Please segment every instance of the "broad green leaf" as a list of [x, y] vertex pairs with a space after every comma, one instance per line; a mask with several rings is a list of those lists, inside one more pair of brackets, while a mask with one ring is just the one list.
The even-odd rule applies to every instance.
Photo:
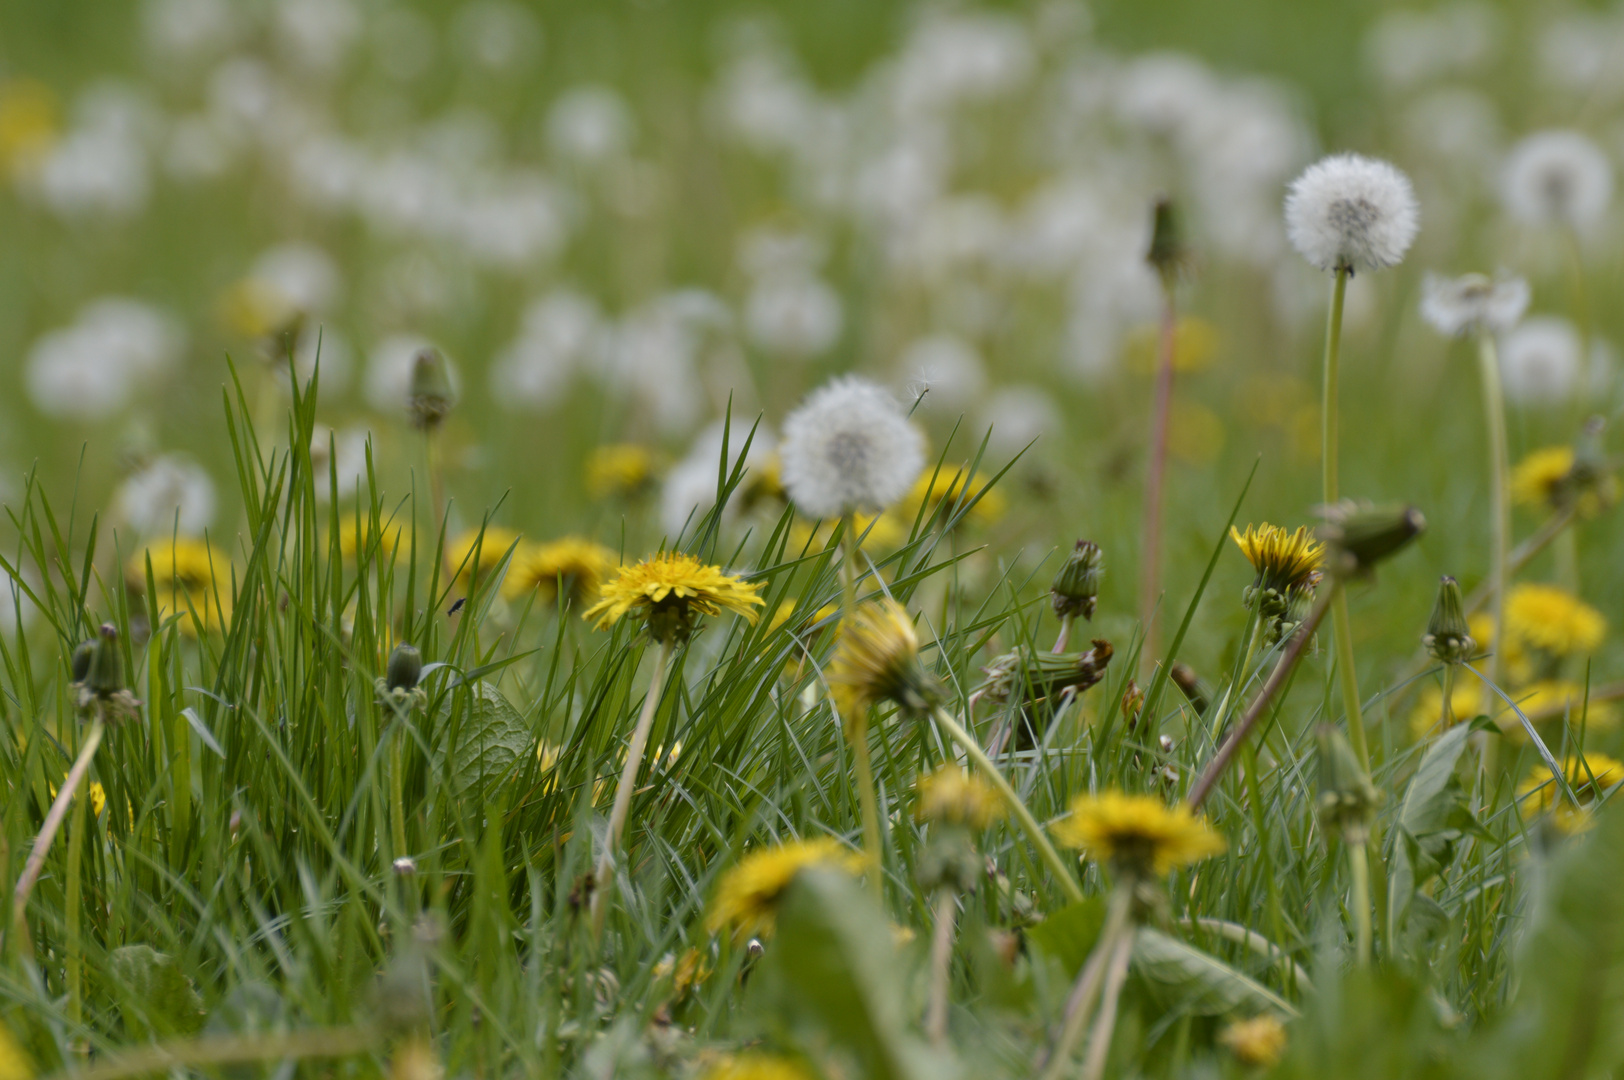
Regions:
[[1446, 828], [1452, 810], [1456, 804], [1458, 786], [1454, 782], [1455, 769], [1470, 732], [1468, 725], [1457, 725], [1439, 736], [1427, 750], [1407, 788], [1400, 814], [1400, 825], [1411, 835], [1419, 838]]
[[1287, 1016], [1295, 1015], [1296, 1011], [1290, 1004], [1257, 982], [1209, 954], [1151, 928], [1139, 928], [1135, 940], [1130, 969], [1153, 995], [1168, 1007], [1199, 1015], [1251, 1014], [1268, 1011]]
[[1026, 939], [1032, 945], [1059, 960], [1073, 978], [1081, 969], [1098, 940], [1104, 922], [1106, 905], [1104, 897], [1095, 896], [1067, 906], [1026, 931]]
[[111, 953], [110, 961], [113, 977], [126, 991], [124, 1014], [127, 1026], [139, 1031], [155, 1029], [160, 1033], [194, 1033], [202, 1027], [204, 1016], [203, 1004], [195, 988], [173, 958], [146, 945], [122, 946]]
[[436, 774], [444, 777], [450, 795], [458, 801], [479, 794], [489, 798], [494, 787], [510, 778], [522, 756], [534, 753], [537, 735], [495, 685], [480, 680], [471, 687], [465, 711], [454, 725], [449, 705], [437, 718], [438, 741], [433, 762]]

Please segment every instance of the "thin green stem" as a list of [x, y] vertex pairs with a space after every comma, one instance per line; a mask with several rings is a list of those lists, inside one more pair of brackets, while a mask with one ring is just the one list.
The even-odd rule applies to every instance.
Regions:
[[75, 801], [69, 833], [65, 895], [65, 963], [69, 1018], [74, 1025], [81, 1024], [83, 1015], [83, 945], [81, 931], [82, 866], [89, 798], [82, 796]]
[[930, 993], [925, 1026], [930, 1039], [938, 1044], [946, 1042], [952, 953], [957, 910], [956, 894], [952, 888], [942, 888], [937, 895], [931, 958]]
[[1211, 711], [1209, 728], [1215, 739], [1221, 737], [1237, 689], [1245, 683], [1261, 636], [1258, 632], [1260, 621], [1255, 610], [1249, 616], [1243, 635], [1243, 660], [1215, 709]]
[[409, 853], [405, 822], [403, 763], [403, 751], [402, 744], [405, 737], [405, 717], [396, 712], [396, 722], [391, 737], [389, 756], [391, 808], [391, 837], [395, 859], [407, 857]]
[[1070, 902], [1079, 902], [1085, 897], [1071, 870], [1053, 846], [1043, 829], [1002, 774], [970, 733], [945, 709], [937, 707], [932, 714], [938, 725], [954, 740], [1000, 794], [1010, 812], [1044, 861], [1051, 868]]
[[1495, 646], [1489, 659], [1489, 677], [1498, 684], [1502, 679], [1504, 643], [1504, 608], [1508, 585], [1508, 568], [1511, 526], [1509, 499], [1509, 455], [1504, 406], [1495, 340], [1491, 333], [1484, 331], [1479, 334], [1479, 350], [1483, 403], [1488, 438], [1491, 522], [1491, 562], [1489, 579], [1494, 592], [1491, 604]]
[[1362, 966], [1368, 965], [1371, 955], [1372, 925], [1371, 908], [1370, 873], [1365, 842], [1347, 843], [1352, 875], [1352, 887], [1351, 906], [1355, 926], [1357, 963]]
[[881, 891], [880, 873], [883, 862], [883, 845], [866, 718], [863, 722], [854, 726], [850, 736], [852, 746], [861, 812], [864, 843], [864, 859], [867, 869], [866, 879], [877, 893]]
[[1112, 892], [1105, 922], [1095, 948], [1080, 972], [1066, 1003], [1061, 1029], [1046, 1061], [1041, 1080], [1060, 1080], [1069, 1070], [1071, 1059], [1084, 1032], [1120, 936], [1132, 929], [1129, 923], [1132, 889], [1124, 883], [1119, 883]]
[[1099, 1080], [1103, 1077], [1113, 1034], [1119, 1001], [1131, 958], [1136, 929], [1130, 925], [1119, 933], [1117, 943], [1106, 973], [1101, 1005], [1091, 1036], [1082, 1074], [1083, 1080]]

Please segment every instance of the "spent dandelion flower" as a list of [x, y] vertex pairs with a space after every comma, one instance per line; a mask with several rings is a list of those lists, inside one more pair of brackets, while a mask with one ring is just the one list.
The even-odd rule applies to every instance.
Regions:
[[750, 854], [722, 876], [706, 922], [713, 933], [728, 928], [739, 939], [769, 935], [774, 927], [779, 904], [798, 874], [812, 866], [849, 870], [854, 864], [854, 855], [836, 840], [826, 837], [810, 840], [793, 841]]
[[1271, 1014], [1264, 1013], [1249, 1019], [1231, 1022], [1219, 1033], [1218, 1040], [1240, 1064], [1254, 1068], [1267, 1069], [1278, 1064], [1286, 1048], [1287, 1036], [1284, 1026], [1278, 1018]]
[[1614, 182], [1613, 168], [1607, 155], [1591, 138], [1571, 130], [1545, 130], [1528, 136], [1514, 146], [1505, 160], [1500, 191], [1507, 211], [1518, 220], [1531, 225], [1559, 225], [1576, 231], [1595, 225], [1607, 209], [1612, 197]]
[[1512, 589], [1507, 599], [1505, 617], [1508, 637], [1555, 657], [1591, 654], [1598, 648], [1606, 634], [1607, 621], [1599, 611], [1562, 588], [1546, 584], [1524, 583]]
[[1591, 815], [1596, 805], [1607, 793], [1624, 779], [1624, 764], [1602, 753], [1588, 753], [1582, 756], [1570, 754], [1563, 763], [1564, 778], [1578, 801], [1577, 807], [1562, 795], [1549, 772], [1542, 767], [1518, 786], [1517, 796], [1527, 817], [1551, 813], [1557, 828], [1568, 834], [1583, 831], [1592, 824]]
[[645, 619], [652, 636], [659, 642], [686, 640], [692, 633], [695, 615], [719, 615], [724, 609], [736, 612], [753, 624], [758, 616], [754, 608], [765, 603], [758, 593], [762, 585], [748, 583], [686, 553], [665, 552], [620, 569], [615, 577], [601, 584], [598, 602], [582, 613], [584, 618], [595, 621], [596, 629], [607, 629], [631, 612]]
[[806, 515], [832, 518], [855, 511], [880, 512], [906, 497], [924, 465], [924, 438], [893, 399], [881, 386], [855, 375], [834, 379], [811, 394], [784, 422], [784, 440], [780, 448], [783, 484], [791, 499]]
[[603, 580], [619, 562], [615, 553], [607, 547], [582, 537], [569, 536], [545, 543], [524, 544], [518, 549], [502, 587], [504, 598], [515, 599], [536, 592], [543, 602], [551, 603], [558, 598], [561, 584], [564, 597], [576, 604], [597, 596]]
[[886, 700], [894, 703], [900, 708], [914, 713], [931, 708], [940, 697], [940, 689], [918, 659], [919, 643], [914, 621], [901, 604], [888, 597], [861, 605], [841, 628], [836, 651], [827, 673], [831, 694], [849, 730], [862, 724], [870, 707]]
[[1391, 164], [1350, 153], [1326, 157], [1308, 168], [1290, 186], [1284, 207], [1289, 241], [1309, 263], [1322, 270], [1376, 270], [1399, 264], [1419, 229], [1419, 208], [1409, 179]]
[[983, 829], [1003, 815], [1005, 808], [999, 795], [989, 784], [958, 766], [949, 764], [918, 780], [916, 815], [920, 820], [961, 826], [976, 830]]
[[632, 500], [651, 492], [655, 485], [657, 464], [654, 453], [644, 446], [632, 442], [597, 446], [588, 457], [585, 468], [585, 485], [588, 495], [596, 500], [617, 499]]
[[1156, 797], [1109, 790], [1096, 795], [1081, 795], [1072, 801], [1069, 815], [1050, 827], [1061, 846], [1079, 849], [1086, 858], [1109, 864], [1115, 871], [1140, 878], [1162, 877], [1174, 869], [1200, 861], [1226, 850], [1224, 838], [1183, 804], [1170, 807]]
[[1502, 334], [1515, 327], [1527, 309], [1531, 291], [1525, 279], [1505, 274], [1492, 278], [1477, 273], [1449, 279], [1429, 272], [1424, 279], [1420, 311], [1423, 318], [1440, 333], [1450, 337], [1463, 336], [1479, 332]]

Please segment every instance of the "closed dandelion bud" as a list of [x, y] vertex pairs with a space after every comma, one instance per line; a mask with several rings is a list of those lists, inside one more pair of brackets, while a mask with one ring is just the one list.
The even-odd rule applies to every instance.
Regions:
[[1341, 731], [1330, 725], [1321, 725], [1318, 735], [1320, 766], [1318, 812], [1322, 826], [1328, 833], [1335, 832], [1351, 845], [1366, 842], [1379, 795]]
[[1435, 605], [1422, 642], [1428, 653], [1443, 663], [1454, 664], [1462, 663], [1472, 656], [1476, 648], [1476, 642], [1470, 633], [1465, 615], [1459, 584], [1453, 577], [1445, 576], [1441, 579]]
[[1181, 690], [1198, 715], [1204, 715], [1211, 703], [1212, 693], [1211, 689], [1191, 666], [1181, 662], [1175, 662], [1170, 669], [1170, 676], [1175, 685]]
[[73, 683], [84, 684], [88, 677], [92, 660], [96, 647], [96, 640], [92, 639], [80, 643], [73, 652], [70, 666]]
[[408, 644], [399, 644], [392, 651], [388, 661], [386, 675], [386, 688], [390, 691], [410, 691], [416, 688], [421, 675], [423, 664], [420, 652], [416, 647]]
[[1189, 265], [1190, 253], [1186, 245], [1182, 225], [1182, 216], [1173, 200], [1165, 196], [1157, 199], [1154, 205], [1151, 243], [1145, 259], [1165, 282], [1170, 282]]
[[426, 348], [419, 351], [414, 360], [412, 378], [407, 400], [407, 411], [413, 426], [422, 429], [432, 429], [438, 426], [450, 412], [455, 400], [445, 360], [437, 349]]
[[1426, 529], [1425, 517], [1413, 506], [1372, 506], [1345, 500], [1320, 510], [1326, 522], [1318, 531], [1327, 548], [1327, 564], [1333, 572], [1345, 577], [1364, 576], [1372, 572], [1377, 564], [1397, 553]]
[[121, 656], [118, 645], [118, 632], [111, 623], [102, 624], [92, 649], [83, 683], [89, 691], [99, 697], [106, 699], [112, 697], [124, 688]]
[[1095, 609], [1103, 567], [1103, 558], [1099, 545], [1087, 540], [1078, 540], [1070, 556], [1057, 573], [1051, 585], [1051, 602], [1057, 617], [1081, 616], [1090, 620]]

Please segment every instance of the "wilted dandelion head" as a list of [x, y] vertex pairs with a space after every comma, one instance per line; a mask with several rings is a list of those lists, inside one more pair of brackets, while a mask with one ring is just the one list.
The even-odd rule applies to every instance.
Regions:
[[836, 651], [827, 673], [831, 694], [848, 728], [860, 725], [871, 705], [890, 700], [903, 709], [922, 710], [934, 704], [939, 694], [934, 682], [918, 660], [919, 643], [914, 622], [903, 606], [889, 597], [861, 605], [841, 628]]
[[1349, 153], [1327, 157], [1312, 165], [1290, 185], [1284, 208], [1289, 241], [1308, 262], [1320, 269], [1372, 270], [1394, 266], [1403, 259], [1419, 228], [1419, 208], [1409, 179], [1391, 164]]
[[1578, 800], [1577, 807], [1560, 790], [1548, 770], [1542, 765], [1518, 786], [1518, 796], [1527, 817], [1551, 811], [1557, 828], [1570, 833], [1582, 831], [1591, 825], [1591, 812], [1597, 800], [1624, 779], [1624, 764], [1602, 753], [1589, 753], [1583, 756], [1569, 755], [1563, 765], [1564, 778]]
[[999, 795], [988, 783], [956, 765], [949, 764], [920, 779], [917, 784], [917, 815], [921, 820], [964, 826], [976, 830], [983, 829], [1003, 814], [1004, 808]]
[[583, 613], [584, 618], [596, 621], [597, 629], [606, 629], [632, 611], [644, 617], [655, 640], [662, 643], [682, 642], [691, 634], [696, 614], [717, 615], [724, 609], [735, 611], [754, 624], [757, 614], [753, 608], [765, 603], [757, 594], [762, 585], [746, 583], [685, 553], [666, 552], [620, 569], [616, 577], [600, 586], [598, 602]]
[[859, 509], [878, 513], [905, 497], [924, 465], [924, 438], [883, 388], [858, 376], [843, 376], [814, 391], [784, 422], [784, 440], [780, 448], [783, 484], [793, 501], [805, 514], [829, 518]]
[[1606, 153], [1589, 138], [1574, 131], [1552, 130], [1532, 134], [1514, 146], [1507, 158], [1502, 179], [1502, 195], [1507, 211], [1518, 220], [1535, 225], [1559, 225], [1577, 229], [1596, 224], [1611, 201], [1614, 181], [1612, 167]]
[[1287, 1037], [1283, 1024], [1275, 1015], [1264, 1013], [1250, 1019], [1231, 1022], [1219, 1033], [1218, 1040], [1241, 1064], [1256, 1068], [1271, 1068], [1278, 1063], [1285, 1049]]
[[1492, 279], [1482, 274], [1469, 274], [1456, 278], [1446, 278], [1429, 273], [1424, 280], [1420, 310], [1424, 319], [1439, 332], [1448, 336], [1459, 336], [1481, 330], [1493, 333], [1504, 333], [1516, 325], [1526, 310], [1530, 299], [1529, 285], [1523, 278], [1503, 275]]
[[1523, 583], [1513, 588], [1508, 595], [1505, 608], [1507, 636], [1554, 656], [1592, 654], [1604, 639], [1607, 627], [1606, 620], [1600, 612], [1564, 589], [1547, 584]]
[[825, 837], [812, 840], [794, 841], [748, 855], [722, 877], [707, 922], [713, 933], [729, 927], [738, 938], [766, 935], [773, 930], [780, 900], [801, 871], [814, 865], [850, 870], [855, 859], [860, 859], [834, 839]]
[[1081, 795], [1072, 801], [1070, 815], [1050, 827], [1057, 841], [1065, 846], [1080, 849], [1086, 858], [1109, 863], [1115, 871], [1137, 877], [1164, 876], [1173, 869], [1200, 861], [1226, 850], [1224, 839], [1184, 804], [1169, 807], [1156, 797], [1112, 790], [1096, 795]]
[[545, 543], [520, 545], [501, 589], [505, 598], [514, 599], [536, 591], [544, 602], [551, 602], [558, 597], [561, 583], [564, 596], [577, 603], [587, 598], [597, 596], [604, 577], [616, 566], [616, 554], [606, 547], [588, 539], [572, 536]]

